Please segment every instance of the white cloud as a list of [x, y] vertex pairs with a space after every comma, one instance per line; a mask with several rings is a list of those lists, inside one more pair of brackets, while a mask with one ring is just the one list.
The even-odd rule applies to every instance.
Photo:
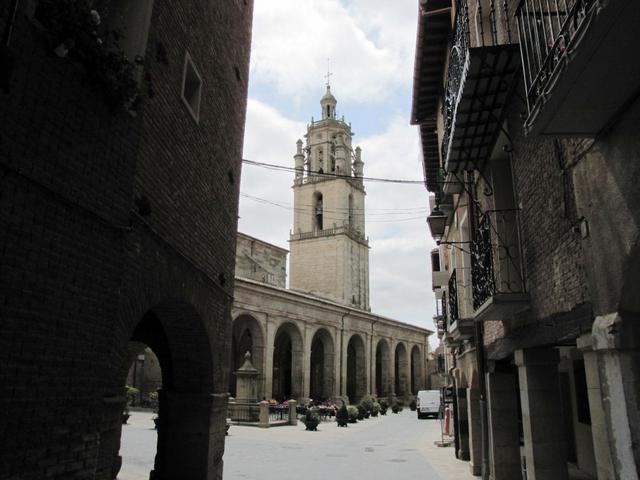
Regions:
[[394, 88], [410, 86], [411, 82], [412, 57], [415, 46], [415, 35], [407, 35], [407, 30], [415, 31], [417, 17], [415, 8], [398, 8], [395, 2], [376, 1], [372, 8], [360, 0], [345, 7], [337, 0], [256, 0], [254, 14], [252, 56], [252, 78], [275, 85], [279, 93], [289, 95], [293, 102], [299, 102], [302, 97], [318, 91], [326, 71], [326, 59], [330, 57], [335, 84], [340, 86], [340, 95], [342, 99], [371, 103], [384, 100]]

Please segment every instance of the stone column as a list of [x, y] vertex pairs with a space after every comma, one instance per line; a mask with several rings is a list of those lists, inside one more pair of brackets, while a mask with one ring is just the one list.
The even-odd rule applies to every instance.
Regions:
[[467, 388], [467, 395], [468, 420], [469, 438], [470, 464], [471, 474], [477, 476], [482, 474], [482, 438], [481, 419], [480, 396], [480, 391], [475, 388]]
[[[591, 378], [587, 372], [587, 382], [598, 382], [600, 388], [593, 391], [594, 396], [599, 394], [600, 400], [596, 400], [594, 405], [590, 405], [592, 420], [593, 435], [596, 436], [594, 421], [600, 431], [606, 427], [606, 440], [594, 444], [595, 455], [598, 462], [598, 471], [603, 470], [604, 478], [635, 480], [639, 479], [640, 459], [640, 319], [637, 314], [628, 312], [618, 312], [596, 317], [592, 330], [592, 347], [597, 359], [597, 378]], [[599, 402], [603, 405], [601, 412], [594, 411]], [[590, 403], [592, 392], [590, 388], [589, 395]], [[585, 355], [585, 368], [587, 368], [587, 360]], [[605, 451], [608, 446], [609, 456]]]
[[273, 322], [269, 322], [267, 330], [265, 352], [264, 373], [264, 382], [265, 388], [263, 394], [268, 401], [273, 397], [273, 359], [274, 351], [275, 333], [277, 330], [277, 325], [273, 325]]
[[602, 397], [602, 392], [598, 368], [597, 354], [592, 349], [592, 334], [586, 334], [577, 338], [577, 346], [581, 351], [583, 355], [591, 421], [592, 437], [594, 449], [594, 454], [598, 479], [603, 480], [611, 480], [615, 478], [614, 473], [614, 467], [612, 463], [609, 447], [609, 438]]
[[388, 373], [388, 387], [387, 391], [390, 404], [397, 400], [396, 394], [398, 393], [395, 390], [395, 354], [396, 342], [392, 340], [390, 342], [389, 366]]
[[568, 480], [567, 458], [561, 396], [558, 371], [559, 353], [556, 349], [543, 347], [515, 351], [515, 360], [519, 373], [519, 381], [524, 439], [524, 448], [528, 480]]
[[376, 356], [377, 350], [377, 343], [380, 338], [372, 336], [371, 338], [370, 359], [371, 370], [370, 377], [371, 393], [376, 399], [379, 394], [378, 394], [376, 381], [377, 377], [377, 360]]
[[259, 404], [259, 411], [260, 409], [259, 418], [259, 426], [262, 428], [268, 428], [269, 426], [269, 403], [266, 401], [261, 401]]
[[469, 427], [468, 418], [467, 395], [467, 388], [456, 388], [457, 402], [457, 419], [458, 425], [457, 434], [459, 439], [459, 443], [457, 455], [458, 459], [467, 461], [470, 460], [469, 445]]
[[341, 395], [342, 399], [348, 404], [347, 393], [347, 374], [348, 352], [348, 339], [349, 335], [346, 330], [343, 334], [341, 349], [342, 351], [342, 362], [340, 375]]
[[519, 395], [515, 374], [492, 372], [486, 374], [486, 378], [489, 442], [490, 480], [508, 480], [517, 479], [521, 477], [517, 395]]
[[297, 425], [297, 401], [292, 399], [288, 401], [289, 409], [289, 423], [294, 426]]
[[157, 452], [153, 479], [195, 478], [209, 480], [221, 478], [222, 472], [222, 456], [223, 452], [227, 405], [227, 394], [217, 394], [187, 393], [159, 390], [159, 418]]
[[365, 364], [365, 374], [367, 378], [364, 383], [366, 387], [365, 388], [365, 394], [370, 395], [373, 390], [371, 387], [371, 334], [364, 334]]
[[303, 363], [302, 370], [303, 376], [302, 395], [301, 402], [304, 404], [308, 403], [310, 396], [310, 370], [311, 348], [312, 338], [309, 331], [311, 326], [305, 324], [303, 335]]

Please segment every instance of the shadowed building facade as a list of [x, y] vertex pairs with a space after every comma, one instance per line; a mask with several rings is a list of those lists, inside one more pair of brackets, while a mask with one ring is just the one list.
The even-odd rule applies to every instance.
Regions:
[[[252, 1], [61, 2], [0, 1], [0, 30], [5, 33], [0, 59], [0, 328], [2, 384], [0, 396], [0, 479], [114, 479], [120, 468], [119, 450], [127, 371], [147, 346], [155, 353], [162, 373], [157, 450], [153, 475], [154, 479], [221, 479], [228, 386], [227, 374], [229, 321], [233, 288], [240, 167], [245, 116], [252, 12]], [[109, 30], [121, 31], [120, 51], [110, 42]]]
[[496, 480], [637, 479], [640, 468], [640, 297], [637, 293], [640, 276], [640, 173], [638, 123], [640, 116], [640, 67], [635, 34], [640, 17], [640, 3], [632, 1], [420, 0], [412, 122], [420, 126], [426, 185], [433, 196], [429, 224], [439, 248], [432, 252], [433, 278], [440, 313], [436, 318], [445, 353], [449, 386], [453, 388], [457, 458], [470, 461], [471, 472]]

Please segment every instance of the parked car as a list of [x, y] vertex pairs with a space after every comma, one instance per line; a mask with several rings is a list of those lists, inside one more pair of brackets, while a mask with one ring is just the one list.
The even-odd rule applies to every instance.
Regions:
[[440, 410], [441, 401], [440, 390], [420, 390], [417, 395], [416, 403], [417, 417], [420, 419], [425, 418], [430, 416], [437, 417]]

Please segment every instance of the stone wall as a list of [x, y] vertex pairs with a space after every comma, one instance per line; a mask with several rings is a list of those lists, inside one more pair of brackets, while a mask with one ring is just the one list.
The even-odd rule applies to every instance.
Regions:
[[236, 250], [236, 255], [235, 276], [259, 281], [283, 288], [286, 288], [286, 264], [288, 251], [284, 249], [247, 235], [238, 232]]
[[[71, 54], [65, 58], [54, 56], [48, 33], [22, 10], [29, 2], [22, 3], [17, 15], [10, 47], [16, 56], [9, 93], [0, 92], [0, 225], [0, 306], [0, 358], [4, 374], [0, 408], [4, 413], [0, 425], [0, 478], [113, 478], [119, 465], [118, 452], [126, 373], [132, 360], [127, 346], [131, 339], [145, 342], [161, 358], [169, 358], [161, 402], [166, 420], [160, 431], [156, 475], [161, 479], [183, 466], [185, 477], [212, 478], [220, 475], [224, 435], [224, 392], [229, 310], [233, 279], [237, 203], [247, 83], [252, 2], [155, 2], [142, 77], [143, 106], [135, 118], [106, 104], [99, 90], [86, 82], [83, 68]], [[180, 97], [185, 51], [191, 54], [203, 79], [200, 123], [194, 123]], [[185, 407], [203, 431], [187, 433], [185, 445], [190, 446], [190, 433], [212, 439], [190, 450], [181, 461], [171, 462], [172, 456], [186, 453], [174, 442], [172, 411]], [[0, 10], [0, 27], [4, 30], [10, 2], [4, 2]]]

